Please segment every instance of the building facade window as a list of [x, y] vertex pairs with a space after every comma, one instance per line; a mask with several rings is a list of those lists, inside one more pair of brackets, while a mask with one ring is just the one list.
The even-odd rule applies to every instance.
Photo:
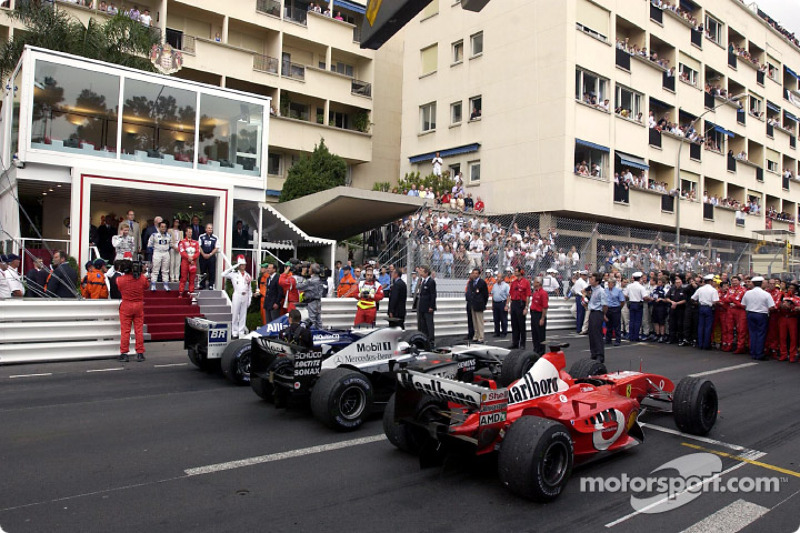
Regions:
[[480, 183], [480, 160], [468, 162], [469, 174], [469, 183]]
[[589, 176], [597, 178], [602, 178], [606, 177], [607, 160], [607, 153], [601, 150], [591, 148], [587, 146], [576, 143], [574, 159], [575, 164], [574, 173], [585, 176]]
[[609, 80], [598, 75], [578, 68], [576, 74], [575, 99], [591, 105], [596, 105], [603, 102], [607, 98], [608, 86]]
[[451, 104], [450, 108], [451, 112], [451, 124], [454, 125], [462, 123], [462, 102], [458, 101]]
[[694, 86], [697, 86], [698, 72], [690, 67], [682, 63], [679, 63], [679, 75], [681, 80]]
[[643, 112], [642, 105], [642, 94], [634, 91], [617, 83], [615, 98], [615, 109], [618, 114], [626, 118], [635, 119]]
[[332, 62], [331, 67], [331, 71], [350, 77], [354, 77], [354, 66], [341, 62]]
[[420, 129], [422, 133], [426, 132], [436, 130], [436, 102], [432, 102], [427, 104], [420, 106]]
[[457, 64], [463, 62], [464, 52], [464, 43], [462, 39], [453, 43], [452, 44], [452, 63]]
[[426, 75], [437, 71], [438, 67], [438, 43], [422, 49], [420, 53], [421, 59], [421, 75]]
[[281, 174], [280, 168], [281, 160], [281, 154], [269, 152], [268, 157], [268, 164], [267, 169], [269, 175], [275, 175], [277, 176]]
[[760, 98], [750, 94], [749, 99], [749, 109], [750, 113], [757, 117], [761, 118], [762, 112], [762, 107], [763, 103]]
[[483, 54], [483, 32], [479, 32], [474, 34], [470, 37], [471, 47], [471, 56], [474, 57]]
[[470, 120], [480, 120], [482, 113], [482, 96], [476, 96], [469, 99], [470, 105]]
[[720, 45], [723, 45], [723, 24], [719, 21], [710, 15], [706, 14], [705, 23], [706, 21], [705, 28], [707, 37], [714, 42]]

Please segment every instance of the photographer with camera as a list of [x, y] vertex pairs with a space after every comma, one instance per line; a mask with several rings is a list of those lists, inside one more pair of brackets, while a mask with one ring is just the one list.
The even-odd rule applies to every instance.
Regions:
[[312, 263], [308, 269], [308, 276], [297, 285], [298, 290], [303, 291], [303, 300], [307, 305], [308, 317], [312, 327], [319, 329], [323, 329], [321, 310], [321, 298], [327, 294], [327, 279], [323, 270], [318, 263]]
[[375, 325], [377, 312], [377, 302], [383, 299], [383, 290], [381, 285], [374, 276], [374, 271], [372, 266], [368, 265], [365, 269], [365, 279], [359, 283], [357, 309], [354, 325], [358, 325], [364, 323]]
[[135, 338], [135, 347], [137, 355], [137, 361], [141, 362], [145, 360], [144, 351], [145, 353], [143, 326], [143, 304], [144, 294], [148, 287], [148, 275], [142, 271], [142, 263], [138, 261], [132, 261], [132, 252], [126, 252], [119, 264], [122, 275], [116, 278], [116, 284], [122, 299], [119, 309], [121, 332], [119, 362], [129, 362], [129, 356], [131, 323], [133, 323]]

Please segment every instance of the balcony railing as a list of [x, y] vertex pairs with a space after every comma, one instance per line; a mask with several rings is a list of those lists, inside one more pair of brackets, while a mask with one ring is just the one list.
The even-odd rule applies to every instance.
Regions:
[[772, 124], [768, 123], [767, 122], [766, 129], [766, 135], [769, 137], [774, 137], [774, 127]]
[[284, 62], [282, 66], [282, 76], [298, 80], [305, 80], [305, 66], [300, 64]]
[[765, 82], [765, 72], [761, 71], [757, 71], [756, 73], [757, 81], [758, 84], [763, 86]]
[[728, 55], [728, 65], [733, 68], [736, 69], [738, 66], [738, 56], [734, 53], [729, 52]]
[[732, 172], [736, 172], [737, 168], [736, 162], [736, 158], [732, 155], [729, 154], [727, 157], [727, 170]]
[[271, 15], [273, 16], [280, 17], [281, 5], [279, 1], [275, 0], [257, 0], [256, 5], [256, 11], [260, 13]]
[[660, 148], [662, 145], [662, 139], [661, 132], [654, 128], [649, 128], [649, 145]]
[[651, 3], [650, 6], [650, 19], [659, 24], [663, 24], [663, 11], [659, 8]]
[[756, 169], [756, 180], [759, 182], [764, 182], [764, 173], [763, 168], [759, 167], [757, 168]]
[[701, 146], [700, 144], [693, 143], [691, 144], [690, 145], [690, 158], [694, 160], [701, 161], [701, 155], [702, 151]]
[[697, 30], [692, 28], [691, 33], [691, 43], [702, 49], [702, 35], [703, 35], [702, 31]]
[[711, 93], [707, 92], [704, 92], [704, 105], [706, 109], [714, 109], [716, 105], [716, 102], [714, 97]]
[[792, 148], [796, 148], [796, 138], [794, 135], [790, 135], [790, 147]]
[[664, 72], [662, 76], [662, 87], [673, 92], [675, 91], [675, 76], [670, 76], [668, 72]]
[[353, 79], [351, 82], [351, 93], [354, 94], [369, 97], [371, 98], [371, 83]]
[[741, 124], [746, 124], [746, 114], [744, 109], [738, 109], [737, 112], [737, 122]]
[[617, 48], [616, 51], [616, 65], [621, 68], [627, 71], [630, 71], [631, 57], [629, 53], [623, 49]]
[[361, 33], [360, 26], [357, 25], [353, 27], [353, 42], [360, 43], [361, 41]]
[[300, 24], [307, 25], [307, 10], [294, 7], [287, 5], [284, 8], [284, 18]]
[[253, 70], [278, 74], [278, 70], [279, 60], [276, 58], [264, 55], [254, 55], [253, 60]]
[[705, 220], [709, 220], [713, 221], [714, 219], [714, 205], [709, 203], [704, 203], [703, 206], [703, 217]]
[[661, 195], [661, 210], [665, 212], [672, 213], [674, 212], [675, 197], [670, 195]]

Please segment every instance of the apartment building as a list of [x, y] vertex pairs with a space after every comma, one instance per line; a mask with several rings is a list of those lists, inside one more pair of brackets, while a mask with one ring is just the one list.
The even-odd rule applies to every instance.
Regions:
[[[359, 27], [365, 11], [365, 0], [323, 0], [312, 3], [320, 8], [319, 12], [309, 9], [310, 2], [303, 0], [238, 0], [234, 2], [211, 0], [126, 0], [120, 1], [56, 1], [56, 5], [86, 23], [91, 18], [102, 20], [109, 17], [106, 8], [149, 10], [153, 26], [163, 39], [183, 53], [183, 67], [175, 77], [270, 97], [273, 121], [269, 139], [267, 198], [276, 200], [291, 165], [323, 139], [330, 150], [347, 160], [352, 185], [368, 188], [376, 181], [388, 181], [399, 172], [400, 57], [397, 46], [388, 46], [378, 52], [360, 49]], [[0, 17], [0, 37], [8, 38], [21, 29], [6, 17]], [[17, 0], [12, 0], [6, 9], [13, 9]]]
[[[794, 242], [800, 196], [797, 139], [800, 110], [800, 49], [766, 21], [769, 15], [739, 0], [679, 0], [679, 12], [646, 0], [494, 0], [478, 14], [461, 9], [458, 0], [435, 0], [405, 27], [401, 170], [430, 172], [433, 155], [439, 151], [447, 169], [463, 174], [467, 192], [482, 198], [491, 213], [545, 212], [630, 225], [737, 239], [756, 239], [766, 228]], [[623, 193], [615, 185], [615, 175], [627, 171], [645, 178], [644, 185]], [[678, 125], [683, 131], [649, 127], [649, 115]], [[713, 142], [695, 143], [686, 138], [687, 127]], [[657, 184], [667, 191], [682, 190], [683, 201], [655, 189]], [[703, 202], [704, 196], [721, 199], [717, 206]], [[758, 206], [760, 211], [746, 214], [745, 206]], [[587, 173], [576, 171], [586, 161]]]

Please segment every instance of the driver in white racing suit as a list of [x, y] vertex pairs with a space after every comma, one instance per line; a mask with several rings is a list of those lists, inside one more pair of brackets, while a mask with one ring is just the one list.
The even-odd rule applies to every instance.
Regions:
[[159, 222], [158, 231], [150, 236], [147, 246], [152, 253], [151, 285], [149, 290], [156, 291], [156, 283], [160, 271], [162, 277], [163, 287], [165, 291], [170, 291], [168, 284], [170, 277], [170, 258], [171, 238], [167, 231], [167, 227], [166, 222]]
[[253, 291], [251, 286], [252, 278], [246, 271], [246, 261], [244, 255], [238, 255], [236, 265], [230, 267], [223, 272], [223, 278], [229, 279], [233, 285], [232, 302], [232, 317], [231, 336], [236, 339], [247, 333], [246, 323], [247, 311], [251, 301]]

